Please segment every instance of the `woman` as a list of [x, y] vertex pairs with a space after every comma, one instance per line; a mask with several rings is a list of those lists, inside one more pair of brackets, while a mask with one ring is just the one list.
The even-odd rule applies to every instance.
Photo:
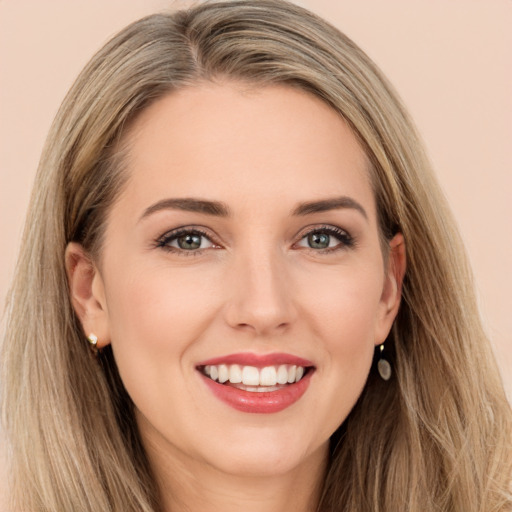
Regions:
[[49, 135], [33, 194], [18, 268], [11, 296], [3, 358], [3, 422], [9, 439], [12, 510], [81, 510], [163, 511], [186, 510], [500, 511], [510, 509], [511, 416], [478, 315], [465, 255], [449, 213], [408, 116], [388, 83], [364, 53], [334, 28], [300, 8], [278, 0], [211, 3], [184, 12], [146, 17], [117, 34], [88, 64], [66, 98]]

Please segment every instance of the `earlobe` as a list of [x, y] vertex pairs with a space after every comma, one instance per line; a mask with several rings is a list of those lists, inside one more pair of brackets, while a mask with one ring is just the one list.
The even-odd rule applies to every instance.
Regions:
[[381, 317], [378, 322], [377, 332], [375, 338], [375, 346], [384, 342], [390, 330], [399, 308], [401, 299], [403, 278], [404, 278], [406, 267], [406, 258], [405, 243], [402, 233], [397, 233], [389, 243], [389, 254], [388, 254], [386, 275], [381, 298]]
[[101, 348], [108, 344], [110, 338], [107, 307], [104, 290], [103, 280], [96, 266], [86, 251], [80, 244], [72, 242], [67, 246], [65, 254], [65, 263], [72, 305], [82, 325], [85, 337], [94, 332], [98, 339], [97, 347]]

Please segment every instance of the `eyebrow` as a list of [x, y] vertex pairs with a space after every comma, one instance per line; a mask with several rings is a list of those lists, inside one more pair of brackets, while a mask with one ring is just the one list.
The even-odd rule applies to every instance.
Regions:
[[[186, 211], [221, 217], [226, 217], [230, 216], [230, 209], [226, 204], [221, 202], [194, 198], [166, 198], [148, 207], [141, 216], [141, 220], [151, 215], [156, 212], [169, 209]], [[345, 196], [341, 196], [322, 200], [305, 202], [299, 204], [292, 212], [292, 216], [304, 216], [315, 213], [319, 213], [337, 209], [353, 209], [361, 213], [364, 218], [368, 220], [368, 216], [365, 210], [360, 203], [349, 197]]]
[[344, 196], [332, 198], [323, 200], [307, 202], [299, 204], [293, 211], [293, 215], [298, 216], [303, 216], [315, 213], [319, 213], [337, 209], [353, 209], [361, 213], [364, 218], [368, 221], [368, 215], [362, 205], [350, 197]]
[[158, 211], [170, 209], [187, 211], [222, 217], [226, 217], [230, 215], [230, 211], [227, 205], [221, 202], [197, 199], [193, 198], [170, 198], [159, 201], [147, 208], [141, 216], [141, 220]]

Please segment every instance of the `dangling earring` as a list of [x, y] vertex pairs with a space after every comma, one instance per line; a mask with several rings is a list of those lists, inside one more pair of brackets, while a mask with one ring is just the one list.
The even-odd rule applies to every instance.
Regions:
[[380, 376], [384, 381], [388, 381], [391, 377], [392, 373], [392, 369], [390, 364], [388, 360], [384, 359], [383, 354], [384, 348], [384, 344], [380, 344], [379, 349], [380, 353], [379, 354], [380, 358], [379, 359], [377, 365], [378, 372]]
[[98, 346], [97, 348], [98, 339], [96, 335], [92, 333], [87, 337], [92, 354], [96, 357], [98, 353]]

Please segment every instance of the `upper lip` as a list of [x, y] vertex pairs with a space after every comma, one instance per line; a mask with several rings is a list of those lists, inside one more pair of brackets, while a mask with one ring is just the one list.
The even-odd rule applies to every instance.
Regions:
[[283, 353], [255, 354], [257, 353], [234, 353], [209, 359], [201, 362], [196, 366], [200, 367], [209, 365], [232, 364], [238, 364], [244, 366], [262, 367], [285, 364], [307, 367], [314, 366], [312, 362], [303, 358], [291, 354]]

